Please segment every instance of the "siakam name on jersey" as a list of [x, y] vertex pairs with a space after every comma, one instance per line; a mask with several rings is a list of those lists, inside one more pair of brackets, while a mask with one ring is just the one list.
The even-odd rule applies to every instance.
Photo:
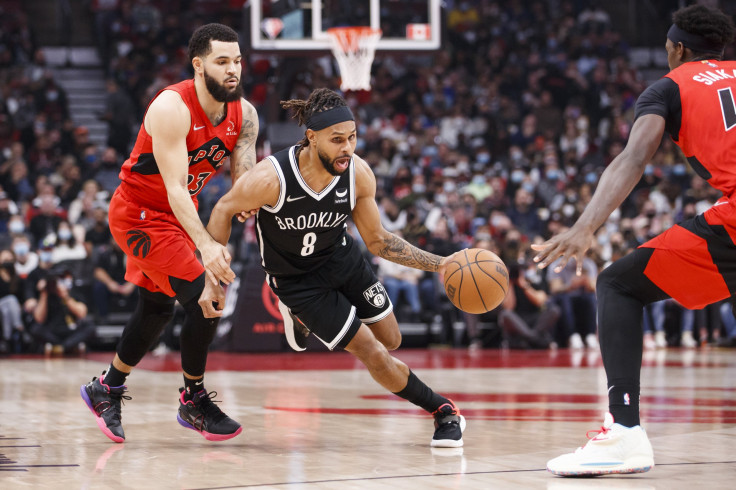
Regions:
[[726, 69], [719, 69], [711, 71], [701, 72], [694, 76], [692, 80], [703, 83], [707, 85], [711, 85], [716, 82], [721, 80], [728, 79], [736, 79], [736, 70], [732, 70], [732, 74], [726, 73]]

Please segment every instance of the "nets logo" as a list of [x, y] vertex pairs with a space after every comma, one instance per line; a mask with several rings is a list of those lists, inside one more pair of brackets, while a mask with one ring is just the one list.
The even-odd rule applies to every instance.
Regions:
[[383, 286], [379, 281], [364, 291], [363, 294], [367, 301], [374, 306], [379, 308], [383, 307], [387, 300], [385, 290]]
[[151, 245], [151, 239], [149, 235], [143, 231], [135, 229], [137, 230], [132, 230], [126, 233], [127, 244], [134, 256], [143, 259], [148, 255]]

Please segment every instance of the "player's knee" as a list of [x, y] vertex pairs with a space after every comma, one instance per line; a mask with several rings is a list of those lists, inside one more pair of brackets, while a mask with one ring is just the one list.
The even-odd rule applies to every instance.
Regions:
[[379, 340], [372, 335], [367, 335], [363, 336], [356, 336], [348, 345], [346, 349], [355, 356], [365, 365], [370, 369], [378, 369], [390, 359], [387, 349]]
[[398, 329], [395, 331], [383, 336], [384, 337], [378, 340], [383, 344], [388, 351], [392, 351], [397, 349], [400, 345], [402, 340], [402, 335]]
[[596, 282], [596, 291], [600, 293], [610, 288], [615, 281], [617, 276], [617, 274], [612, 266], [605, 269], [599, 273]]

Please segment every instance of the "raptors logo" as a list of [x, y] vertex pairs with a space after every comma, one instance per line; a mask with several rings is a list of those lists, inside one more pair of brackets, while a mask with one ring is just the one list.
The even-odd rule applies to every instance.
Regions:
[[133, 255], [142, 259], [146, 257], [150, 250], [151, 244], [151, 239], [148, 234], [141, 230], [135, 229], [126, 233], [126, 241], [129, 248]]

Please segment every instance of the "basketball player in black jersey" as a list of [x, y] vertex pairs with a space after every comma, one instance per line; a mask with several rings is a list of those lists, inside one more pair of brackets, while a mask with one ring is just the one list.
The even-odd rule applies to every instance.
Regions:
[[[231, 232], [231, 218], [241, 210], [260, 208], [256, 220], [258, 241], [267, 281], [279, 299], [290, 344], [299, 350], [304, 348], [294, 344], [294, 329], [300, 322], [331, 349], [342, 348], [354, 355], [366, 366], [374, 379], [385, 388], [434, 415], [435, 432], [431, 443], [432, 447], [461, 447], [465, 419], [452, 401], [434, 392], [414, 375], [404, 363], [388, 354], [400, 345], [401, 334], [387, 294], [346, 229], [346, 222], [351, 216], [370, 252], [388, 260], [418, 269], [443, 273], [448, 259], [423, 251], [383, 229], [375, 199], [376, 181], [368, 163], [353, 153], [356, 145], [356, 123], [343, 98], [329, 89], [316, 89], [308, 99], [282, 102], [282, 107], [293, 109], [299, 124], [307, 127], [304, 138], [294, 146], [263, 159], [214, 206], [207, 229], [214, 239], [223, 244], [227, 243]], [[212, 291], [201, 296], [200, 303], [206, 316], [215, 317], [223, 313], [214, 306], [224, 305], [224, 290]]]

